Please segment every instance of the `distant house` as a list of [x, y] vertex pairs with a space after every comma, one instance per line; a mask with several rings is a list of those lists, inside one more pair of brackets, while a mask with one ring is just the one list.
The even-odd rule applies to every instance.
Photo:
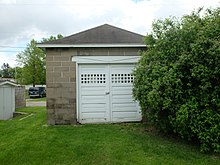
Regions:
[[47, 104], [47, 118], [48, 124], [75, 124], [76, 122], [83, 123], [109, 123], [133, 121], [141, 121], [141, 113], [137, 102], [133, 101], [132, 94], [132, 84], [134, 79], [132, 72], [134, 65], [139, 60], [138, 52], [146, 49], [146, 45], [144, 43], [144, 36], [106, 24], [57, 40], [40, 44], [37, 46], [46, 49], [46, 68]]
[[8, 78], [0, 77], [0, 81], [7, 81], [14, 82], [15, 84], [16, 80], [13, 78]]

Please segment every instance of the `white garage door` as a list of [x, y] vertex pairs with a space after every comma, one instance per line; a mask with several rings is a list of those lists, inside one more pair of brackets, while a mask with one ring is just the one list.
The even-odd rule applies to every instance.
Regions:
[[131, 64], [98, 64], [94, 65], [90, 64], [80, 64], [79, 67], [79, 85], [78, 116], [78, 121], [81, 123], [100, 123], [113, 122], [140, 121], [141, 117], [140, 109], [137, 102], [134, 101], [132, 97], [132, 86], [134, 77], [131, 73], [134, 66]]

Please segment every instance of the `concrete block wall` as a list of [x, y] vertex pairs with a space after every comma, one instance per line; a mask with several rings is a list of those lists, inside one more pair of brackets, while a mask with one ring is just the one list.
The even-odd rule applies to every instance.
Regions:
[[76, 74], [76, 68], [75, 63], [71, 61], [72, 53], [67, 49], [68, 50], [58, 49], [48, 49], [46, 55], [46, 74], [47, 80], [46, 78], [47, 94], [47, 120], [48, 124], [54, 125], [57, 124], [75, 124], [76, 122], [76, 84], [75, 80]]
[[76, 63], [71, 61], [73, 56], [131, 56], [138, 55], [140, 48], [46, 48], [46, 75], [47, 97], [47, 123], [51, 125], [62, 124], [75, 124], [77, 119], [76, 118]]

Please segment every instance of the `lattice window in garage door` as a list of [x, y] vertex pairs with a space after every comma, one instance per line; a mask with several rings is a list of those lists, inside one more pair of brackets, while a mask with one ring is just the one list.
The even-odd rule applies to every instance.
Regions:
[[81, 74], [81, 84], [92, 84], [97, 83], [101, 84], [106, 83], [106, 75], [104, 74]]
[[112, 83], [118, 83], [123, 84], [126, 83], [124, 84], [133, 83], [134, 79], [134, 76], [131, 74], [111, 74], [111, 79]]

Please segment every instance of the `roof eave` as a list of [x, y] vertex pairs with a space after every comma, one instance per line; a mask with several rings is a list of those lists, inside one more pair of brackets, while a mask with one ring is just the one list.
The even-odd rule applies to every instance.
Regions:
[[76, 45], [72, 44], [37, 44], [37, 47], [42, 48], [92, 48], [90, 47], [94, 48], [98, 48], [99, 47], [104, 48], [108, 47], [112, 48], [117, 47], [146, 47], [146, 45], [144, 44], [74, 44]]
[[0, 86], [7, 85], [16, 86], [14, 87], [19, 86], [17, 84], [10, 81], [2, 81], [4, 82], [0, 82]]

